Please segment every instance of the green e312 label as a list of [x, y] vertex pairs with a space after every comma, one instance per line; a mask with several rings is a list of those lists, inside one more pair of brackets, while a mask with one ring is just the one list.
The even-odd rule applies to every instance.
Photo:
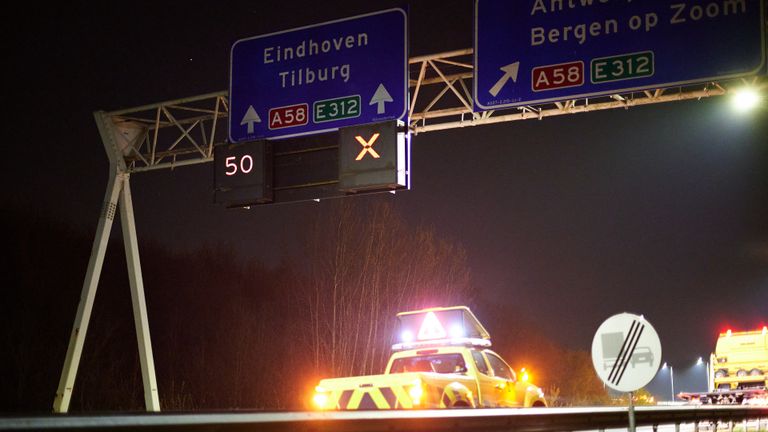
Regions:
[[359, 117], [361, 110], [361, 100], [359, 95], [352, 95], [339, 98], [323, 100], [317, 101], [313, 103], [313, 122], [319, 123], [343, 119]]
[[632, 79], [651, 76], [654, 74], [654, 55], [652, 51], [639, 52], [607, 57], [596, 58], [591, 60], [591, 80], [592, 84]]

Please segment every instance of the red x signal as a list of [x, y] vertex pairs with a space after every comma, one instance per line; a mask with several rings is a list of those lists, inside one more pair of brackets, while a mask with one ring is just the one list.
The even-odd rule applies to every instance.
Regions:
[[373, 158], [376, 159], [380, 158], [380, 155], [372, 148], [374, 143], [380, 135], [379, 133], [374, 133], [368, 142], [363, 137], [359, 135], [354, 137], [363, 147], [363, 148], [358, 155], [355, 160], [360, 161], [369, 152]]

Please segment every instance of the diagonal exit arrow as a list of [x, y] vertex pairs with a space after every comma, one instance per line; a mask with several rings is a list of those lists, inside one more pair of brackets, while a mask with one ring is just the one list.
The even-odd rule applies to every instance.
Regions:
[[519, 66], [519, 62], [515, 62], [502, 67], [499, 69], [504, 72], [504, 74], [489, 91], [492, 96], [496, 97], [508, 80], [511, 78], [513, 82], [516, 82], [518, 76]]
[[243, 118], [240, 123], [241, 126], [247, 124], [247, 134], [254, 134], [254, 123], [260, 123], [261, 120], [258, 114], [255, 110], [252, 105], [250, 105]]

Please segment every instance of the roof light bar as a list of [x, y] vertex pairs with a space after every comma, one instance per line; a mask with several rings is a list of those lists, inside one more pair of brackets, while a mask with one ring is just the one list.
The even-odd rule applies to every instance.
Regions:
[[421, 348], [429, 347], [448, 346], [462, 346], [485, 347], [491, 347], [491, 341], [487, 339], [473, 338], [452, 338], [450, 339], [444, 339], [398, 343], [392, 345], [392, 350], [397, 351]]

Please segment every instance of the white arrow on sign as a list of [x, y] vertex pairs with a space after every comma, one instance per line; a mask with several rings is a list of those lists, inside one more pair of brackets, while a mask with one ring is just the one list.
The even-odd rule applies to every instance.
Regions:
[[258, 114], [251, 104], [240, 123], [241, 126], [247, 124], [247, 134], [254, 134], [254, 123], [260, 123], [261, 120]]
[[393, 102], [392, 96], [388, 92], [382, 83], [378, 87], [370, 101], [369, 104], [370, 105], [378, 104], [377, 109], [377, 114], [384, 114], [385, 108], [384, 104], [389, 102]]
[[508, 80], [511, 78], [513, 82], [516, 82], [518, 76], [519, 66], [519, 62], [515, 62], [502, 67], [499, 69], [504, 72], [504, 74], [489, 91], [492, 96], [496, 97]]

